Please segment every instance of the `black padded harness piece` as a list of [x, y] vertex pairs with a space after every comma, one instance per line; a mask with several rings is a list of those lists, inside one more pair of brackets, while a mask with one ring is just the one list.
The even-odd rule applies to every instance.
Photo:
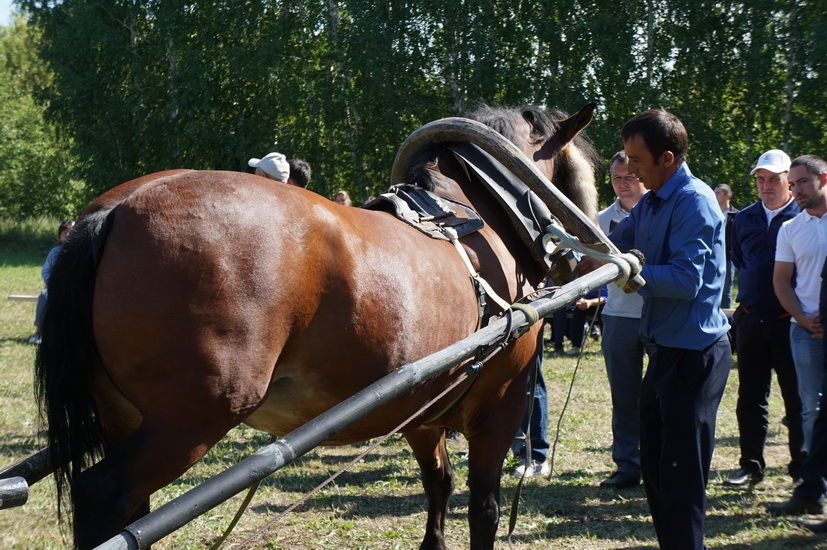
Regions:
[[435, 239], [449, 240], [440, 227], [453, 227], [459, 238], [477, 231], [483, 227], [484, 223], [477, 213], [467, 205], [441, 197], [423, 188], [408, 184], [400, 184], [391, 187], [388, 192], [382, 194], [362, 207], [367, 209], [388, 212], [404, 222]]
[[[466, 143], [452, 143], [444, 146], [453, 154], [470, 179], [477, 181], [494, 197], [511, 222], [520, 239], [538, 265], [546, 271], [553, 261], [546, 253], [542, 242], [545, 229], [551, 222], [553, 217], [548, 208], [527, 186], [493, 157], [474, 144]], [[385, 211], [433, 238], [447, 240], [440, 227], [453, 227], [461, 237], [479, 230], [485, 225], [477, 213], [467, 205], [441, 197], [420, 187], [407, 184], [398, 184], [365, 205], [365, 209]]]
[[553, 218], [549, 209], [525, 184], [493, 157], [474, 144], [466, 143], [452, 143], [447, 146], [472, 175], [485, 186], [496, 199], [511, 221], [514, 228], [533, 258], [546, 270], [551, 264], [542, 242], [546, 227], [550, 224]]

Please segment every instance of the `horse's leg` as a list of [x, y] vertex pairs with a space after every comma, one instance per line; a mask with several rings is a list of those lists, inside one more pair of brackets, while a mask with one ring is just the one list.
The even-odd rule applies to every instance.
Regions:
[[468, 477], [469, 505], [470, 547], [473, 550], [488, 550], [493, 548], [499, 520], [500, 481], [502, 472], [502, 464], [508, 453], [521, 420], [525, 408], [526, 376], [519, 376], [509, 384], [497, 406], [482, 404], [471, 424], [472, 428], [466, 435], [469, 446], [469, 472]]
[[420, 550], [442, 550], [446, 548], [444, 538], [444, 525], [447, 512], [448, 501], [453, 489], [452, 469], [447, 455], [444, 429], [435, 428], [421, 428], [404, 434], [413, 451], [422, 473], [422, 480], [428, 503], [428, 516], [425, 533]]
[[121, 531], [123, 527], [149, 510], [149, 495], [177, 478], [199, 459], [235, 425], [236, 421], [218, 414], [204, 414], [200, 411], [194, 416], [172, 414], [162, 419], [146, 418], [140, 428], [96, 465], [82, 473], [73, 487], [73, 503], [75, 507], [75, 540], [80, 549], [92, 548]]

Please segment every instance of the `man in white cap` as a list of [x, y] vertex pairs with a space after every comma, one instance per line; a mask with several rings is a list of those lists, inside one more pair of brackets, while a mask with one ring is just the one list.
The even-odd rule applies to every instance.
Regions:
[[787, 471], [794, 481], [801, 475], [803, 438], [801, 411], [796, 372], [790, 348], [790, 314], [783, 308], [774, 292], [772, 275], [775, 259], [776, 237], [783, 223], [795, 217], [801, 210], [794, 200], [788, 184], [790, 158], [781, 150], [773, 149], [762, 154], [750, 174], [754, 176], [759, 200], [737, 213], [732, 223], [730, 249], [734, 266], [739, 270], [738, 307], [733, 315], [738, 359], [739, 385], [736, 412], [738, 422], [740, 450], [739, 469], [723, 483], [734, 486], [748, 486], [761, 482], [765, 474], [764, 448], [768, 431], [768, 400], [774, 370], [782, 393], [787, 421], [790, 458]]
[[250, 158], [247, 165], [256, 169], [255, 174], [261, 176], [283, 183], [287, 182], [290, 172], [289, 165], [286, 158], [282, 153], [272, 152], [261, 158]]

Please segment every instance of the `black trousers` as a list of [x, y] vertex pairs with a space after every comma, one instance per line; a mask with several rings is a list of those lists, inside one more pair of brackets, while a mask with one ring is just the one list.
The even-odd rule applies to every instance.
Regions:
[[764, 450], [768, 429], [768, 402], [774, 369], [782, 393], [788, 425], [788, 442], [791, 461], [788, 465], [788, 472], [793, 479], [797, 479], [801, 474], [803, 436], [801, 412], [801, 402], [798, 392], [796, 372], [790, 349], [789, 329], [790, 317], [763, 319], [739, 307], [734, 314], [738, 360], [739, 386], [736, 412], [739, 427], [740, 457], [739, 466], [749, 472], [763, 475], [765, 471]]
[[705, 491], [714, 447], [717, 410], [724, 391], [730, 367], [731, 353], [728, 339], [725, 335], [703, 350], [692, 350], [658, 346], [642, 381], [640, 405], [641, 425], [641, 468], [648, 502], [661, 550], [703, 550], [706, 497]]

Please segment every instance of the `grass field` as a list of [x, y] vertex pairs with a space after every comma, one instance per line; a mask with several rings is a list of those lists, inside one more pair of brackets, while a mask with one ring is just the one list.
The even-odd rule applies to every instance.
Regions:
[[[226, 547], [233, 548], [249, 537], [243, 548], [292, 549], [355, 548], [362, 549], [417, 549], [425, 520], [425, 504], [415, 462], [405, 443], [395, 436], [282, 520], [260, 532], [255, 532], [353, 457], [367, 449], [365, 445], [318, 449], [266, 479]], [[595, 344], [582, 355], [570, 403], [562, 422], [553, 478], [528, 481], [522, 497], [519, 520], [510, 544], [506, 538], [507, 515], [517, 481], [512, 475], [504, 474], [502, 501], [504, 514], [496, 547], [519, 549], [649, 549], [657, 546], [642, 487], [615, 493], [596, 486], [612, 469], [610, 454], [610, 401], [602, 359]], [[777, 387], [773, 388], [770, 435], [766, 452], [768, 475], [764, 482], [752, 490], [731, 489], [720, 484], [738, 465], [736, 413], [737, 374], [733, 369], [719, 413], [718, 440], [708, 491], [707, 543], [711, 548], [734, 549], [827, 548], [827, 541], [794, 527], [794, 518], [780, 519], [767, 516], [762, 504], [788, 498], [792, 488], [786, 473], [786, 430], [780, 423], [782, 408]], [[34, 348], [25, 343], [32, 330], [34, 303], [6, 301], [7, 294], [35, 294], [40, 290], [39, 268], [51, 240], [50, 222], [24, 229], [0, 225], [0, 294], [4, 304], [0, 316], [0, 467], [4, 468], [38, 449], [38, 430], [31, 383]], [[48, 479], [32, 487], [29, 502], [23, 507], [0, 511], [0, 549], [68, 548], [68, 529], [57, 524], [53, 489]], [[152, 497], [154, 508], [266, 445], [267, 436], [240, 426], [181, 478]], [[154, 546], [160, 549], [205, 549], [231, 519], [243, 497], [237, 496]], [[574, 358], [548, 357], [543, 366], [549, 388], [552, 437], [576, 363]], [[458, 468], [447, 531], [451, 548], [468, 547], [466, 470]], [[451, 443], [452, 461], [457, 462], [462, 443]]]

